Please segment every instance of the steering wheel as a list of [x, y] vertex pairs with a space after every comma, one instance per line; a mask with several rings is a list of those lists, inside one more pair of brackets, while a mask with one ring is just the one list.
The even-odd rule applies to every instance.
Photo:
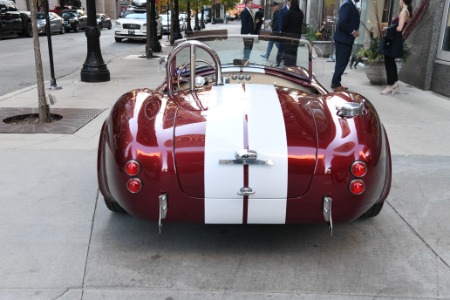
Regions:
[[[183, 69], [184, 71], [186, 67], [191, 65], [191, 62], [187, 62], [181, 66], [177, 68], [178, 72], [177, 81], [177, 85], [178, 89], [182, 89], [180, 85], [182, 77], [181, 77]], [[210, 62], [202, 59], [196, 59], [194, 63], [194, 64], [199, 63], [199, 64], [202, 63], [208, 65], [215, 70], [214, 64]], [[197, 84], [198, 83], [194, 82], [194, 85], [197, 86]], [[194, 65], [194, 69], [195, 67], [197, 65]], [[195, 77], [194, 80], [196, 80]]]
[[[166, 75], [167, 81], [167, 91], [169, 95], [172, 95], [174, 91], [174, 82], [176, 79], [179, 89], [180, 85], [179, 85], [181, 78], [181, 72], [185, 67], [190, 66], [189, 88], [191, 92], [195, 91], [196, 63], [204, 63], [212, 67], [214, 70], [216, 81], [215, 85], [223, 85], [223, 81], [220, 60], [216, 52], [209, 46], [196, 40], [189, 40], [182, 42], [175, 47], [167, 58], [167, 71]], [[190, 48], [190, 60], [181, 66], [181, 68], [176, 68], [175, 64], [177, 55], [179, 52], [186, 48]], [[196, 49], [198, 48], [203, 50], [212, 58], [212, 62], [205, 60], [196, 58]], [[177, 69], [181, 71], [176, 72]]]

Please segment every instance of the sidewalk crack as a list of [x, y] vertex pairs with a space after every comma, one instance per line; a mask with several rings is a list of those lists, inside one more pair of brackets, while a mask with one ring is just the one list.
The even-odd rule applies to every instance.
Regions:
[[69, 292], [70, 289], [68, 287], [66, 290], [62, 292], [63, 293], [55, 298], [54, 299], [54, 300], [61, 299], [63, 296], [64, 298], [64, 295], [68, 292]]
[[411, 224], [406, 220], [392, 204], [387, 201], [386, 202], [393, 210], [398, 217], [407, 225], [417, 238], [419, 238], [422, 242], [438, 259], [450, 270], [450, 265], [449, 263], [445, 261], [445, 259], [441, 257], [433, 247], [427, 242]]
[[88, 246], [86, 254], [85, 261], [83, 276], [81, 290], [82, 288], [81, 300], [83, 299], [84, 295], [85, 287], [85, 283], [87, 270], [88, 260], [90, 252], [91, 243], [93, 238], [93, 232], [95, 219], [97, 207], [98, 205], [98, 201], [100, 193], [99, 188], [97, 191], [97, 195], [96, 197], [94, 210], [91, 221], [91, 226], [89, 239]]

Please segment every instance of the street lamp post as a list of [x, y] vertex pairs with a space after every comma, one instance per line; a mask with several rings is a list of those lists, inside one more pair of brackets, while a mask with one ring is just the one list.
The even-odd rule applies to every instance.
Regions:
[[85, 34], [87, 38], [87, 56], [82, 68], [81, 73], [81, 81], [86, 82], [102, 82], [110, 80], [110, 73], [102, 57], [100, 47], [100, 31], [97, 25], [96, 20], [96, 13], [95, 0], [87, 1], [88, 24], [85, 30]]
[[[51, 79], [50, 89], [58, 90], [62, 87], [58, 87], [56, 81], [54, 69], [53, 56], [52, 48], [51, 31], [50, 27], [49, 10], [49, 5], [48, 0], [45, 0], [45, 8], [46, 28], [46, 33], [48, 42], [49, 58], [50, 65]], [[61, 25], [64, 26], [64, 24]]]
[[217, 15], [216, 6], [214, 2], [214, 0], [212, 0], [211, 7], [211, 24], [216, 24], [215, 19], [216, 17], [220, 17], [218, 16]]
[[155, 0], [152, 0], [147, 2], [146, 6], [147, 12], [147, 25], [150, 25], [147, 31], [146, 55], [147, 58], [151, 58], [153, 56], [151, 52], [161, 52], [162, 49], [157, 36], [157, 28], [156, 13]]
[[201, 18], [200, 25], [203, 30], [205, 28], [204, 15], [204, 7], [202, 3], [201, 10]]
[[167, 2], [166, 8], [167, 6], [166, 12], [167, 16], [167, 20], [166, 24], [167, 28], [167, 41], [171, 42], [170, 41], [170, 38], [171, 30], [169, 26], [172, 26], [170, 25], [169, 25], [169, 21], [171, 17], [170, 12], [171, 14], [170, 9], [170, 7], [169, 0]]
[[190, 0], [187, 0], [187, 25], [185, 33], [187, 34], [191, 34], [193, 31], [191, 25], [191, 13]]
[[173, 3], [172, 21], [171, 24], [172, 33], [170, 43], [172, 45], [174, 44], [175, 40], [183, 38], [180, 32], [179, 21], [179, 4], [178, 6], [179, 1], [178, 0], [174, 0]]
[[199, 6], [198, 0], [196, 0], [195, 15], [195, 23], [194, 30], [198, 31], [202, 29], [201, 28], [199, 24], [198, 15], [198, 4]]

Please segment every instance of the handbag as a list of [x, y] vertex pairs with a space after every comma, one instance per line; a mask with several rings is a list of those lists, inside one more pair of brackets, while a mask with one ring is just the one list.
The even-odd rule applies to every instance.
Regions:
[[384, 55], [387, 47], [389, 47], [390, 41], [388, 40], [386, 35], [384, 35], [382, 39], [379, 41], [378, 50], [379, 53]]

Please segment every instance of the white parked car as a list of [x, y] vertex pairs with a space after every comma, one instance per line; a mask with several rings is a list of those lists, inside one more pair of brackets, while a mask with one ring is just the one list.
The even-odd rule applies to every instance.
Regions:
[[[147, 34], [147, 17], [145, 12], [143, 13], [134, 13], [128, 14], [123, 18], [116, 20], [114, 28], [115, 32], [115, 41], [120, 42], [124, 39], [142, 40], [146, 40]], [[157, 34], [158, 38], [162, 37], [162, 29], [161, 22], [158, 18], [157, 25]]]
[[[171, 22], [171, 15], [169, 14], [160, 14], [160, 17], [162, 25], [162, 33], [165, 34], [169, 34], [170, 30]], [[180, 31], [185, 31], [187, 26], [187, 23], [185, 18], [181, 15], [179, 15], [179, 27]]]

